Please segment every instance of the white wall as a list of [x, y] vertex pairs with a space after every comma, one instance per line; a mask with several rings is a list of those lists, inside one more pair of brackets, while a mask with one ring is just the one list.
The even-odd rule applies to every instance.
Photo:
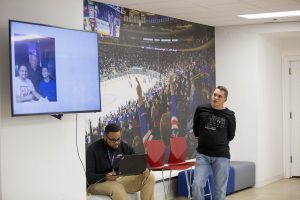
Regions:
[[298, 23], [285, 23], [281, 24], [271, 24], [242, 26], [216, 27], [216, 73], [217, 85], [226, 85], [229, 89], [229, 97], [227, 106], [236, 111], [237, 121], [236, 139], [231, 143], [231, 148], [232, 160], [248, 160], [256, 162], [256, 178], [257, 186], [261, 186], [283, 177], [284, 172], [283, 165], [283, 121], [282, 56], [299, 52], [300, 46], [292, 45], [294, 40], [285, 40], [272, 36], [272, 34], [283, 33], [293, 31], [300, 31], [300, 27]]
[[225, 85], [229, 90], [229, 94], [226, 106], [236, 112], [237, 127], [236, 136], [231, 145], [231, 156], [232, 160], [246, 160], [257, 161], [257, 143], [258, 121], [256, 120], [258, 113], [256, 105], [258, 104], [257, 77], [257, 53], [256, 55], [257, 44], [256, 37], [253, 36], [253, 31], [249, 28], [245, 27], [242, 34], [239, 31], [239, 27], [223, 28], [216, 27], [216, 81], [217, 85]]
[[[65, 115], [61, 121], [49, 116], [23, 117], [11, 118], [10, 112], [8, 25], [8, 19], [12, 19], [37, 22], [71, 28], [82, 29], [82, 0], [39, 0], [1, 0], [0, 13], [0, 100], [0, 177], [1, 200], [13, 200], [17, 199], [30, 200], [40, 199], [47, 200], [70, 200], [85, 199], [85, 177], [76, 153], [75, 141], [76, 119], [74, 114]], [[282, 152], [282, 105], [281, 55], [300, 54], [300, 41], [295, 39], [287, 40], [282, 40], [265, 36], [265, 33], [296, 31], [300, 30], [299, 24], [295, 23], [223, 27], [216, 27], [216, 76], [218, 85], [226, 85], [229, 89], [228, 107], [236, 111], [237, 121], [236, 139], [231, 143], [232, 160], [251, 160], [257, 163], [257, 177], [258, 185], [262, 185], [278, 178], [283, 175]], [[84, 158], [84, 135], [79, 131], [79, 150], [82, 158]]]
[[259, 36], [258, 39], [259, 44], [258, 49], [258, 68], [259, 85], [258, 89], [259, 93], [258, 115], [258, 164], [260, 168], [257, 172], [257, 183], [263, 185], [279, 178], [283, 177], [283, 101], [282, 80], [281, 51], [282, 47], [281, 40], [275, 38], [271, 38], [263, 36]]
[[[32, 200], [39, 199], [48, 200], [81, 200], [85, 199], [85, 178], [84, 173], [77, 155], [75, 141], [76, 121], [75, 114], [68, 114], [63, 116], [62, 120], [58, 120], [50, 116], [20, 117], [12, 118], [10, 112], [10, 100], [9, 49], [8, 26], [8, 19], [28, 21], [70, 28], [82, 29], [83, 13], [83, 4], [82, 0], [21, 0], [1, 0], [0, 14], [0, 78], [0, 161], [1, 200]], [[79, 150], [83, 159], [85, 158], [84, 134], [79, 133], [78, 142]]]
[[283, 39], [283, 47], [282, 51], [283, 56], [300, 55], [300, 38], [288, 38], [290, 39], [286, 38], [288, 39]]

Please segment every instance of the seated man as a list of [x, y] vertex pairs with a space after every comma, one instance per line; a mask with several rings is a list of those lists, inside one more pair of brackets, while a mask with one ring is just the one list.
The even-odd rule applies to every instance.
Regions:
[[48, 67], [42, 67], [42, 75], [43, 79], [39, 82], [39, 91], [42, 97], [46, 98], [51, 102], [57, 101], [56, 86], [56, 81], [50, 77], [50, 75]]
[[109, 124], [105, 127], [104, 138], [99, 140], [95, 142], [87, 149], [86, 158], [86, 168], [87, 183], [88, 187], [87, 191], [92, 194], [105, 195], [110, 196], [114, 200], [128, 200], [128, 193], [133, 193], [141, 190], [141, 200], [154, 200], [154, 193], [155, 179], [153, 175], [147, 170], [142, 174], [138, 175], [126, 176], [117, 176], [118, 168], [118, 164], [117, 160], [119, 155], [130, 155], [135, 153], [133, 148], [126, 143], [121, 140], [121, 129], [118, 125], [114, 124]]
[[24, 102], [30, 102], [34, 100], [40, 100], [41, 98], [40, 94], [37, 92], [36, 91], [32, 82], [29, 78], [28, 80], [28, 70], [26, 65], [21, 64], [19, 67], [18, 72], [19, 75], [16, 77], [14, 86], [16, 93], [16, 101], [17, 103]]

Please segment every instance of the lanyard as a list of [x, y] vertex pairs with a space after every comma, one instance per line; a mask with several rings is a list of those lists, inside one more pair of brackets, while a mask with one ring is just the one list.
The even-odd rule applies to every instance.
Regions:
[[116, 156], [107, 149], [107, 151], [109, 159], [110, 165], [112, 169], [112, 172], [114, 172], [114, 168], [113, 165], [115, 157]]

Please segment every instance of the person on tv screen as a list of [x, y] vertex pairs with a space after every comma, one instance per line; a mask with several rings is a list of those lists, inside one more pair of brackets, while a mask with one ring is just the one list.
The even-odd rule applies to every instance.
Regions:
[[18, 75], [15, 80], [14, 85], [15, 83], [16, 99], [17, 103], [24, 102], [28, 102], [34, 100], [39, 100], [41, 97], [39, 93], [37, 92], [36, 91], [31, 80], [27, 78], [28, 74], [28, 71], [26, 65], [21, 64], [19, 67], [18, 71]]
[[32, 82], [36, 91], [39, 92], [39, 84], [42, 79], [41, 69], [39, 65], [38, 67], [38, 62], [37, 51], [35, 47], [36, 46], [30, 46], [28, 49], [29, 62], [28, 73], [28, 77]]
[[46, 67], [42, 67], [42, 75], [43, 79], [40, 81], [39, 86], [39, 91], [42, 97], [47, 98], [49, 102], [57, 101], [56, 86], [56, 81], [50, 77], [49, 69]]
[[88, 186], [87, 191], [92, 194], [110, 196], [112, 200], [127, 200], [129, 196], [126, 194], [140, 191], [141, 200], [154, 200], [154, 193], [155, 179], [153, 174], [149, 170], [145, 170], [142, 174], [126, 176], [117, 176], [119, 166], [118, 165], [118, 156], [136, 154], [133, 148], [121, 139], [121, 127], [116, 124], [112, 123], [106, 126], [104, 132], [104, 138], [98, 140], [89, 146], [86, 153], [86, 170], [87, 184]]

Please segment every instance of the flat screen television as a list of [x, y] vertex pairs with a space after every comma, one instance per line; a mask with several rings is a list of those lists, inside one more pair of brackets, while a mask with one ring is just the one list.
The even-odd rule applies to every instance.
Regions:
[[9, 20], [10, 54], [12, 116], [32, 115], [43, 114], [56, 114], [86, 112], [96, 112], [101, 111], [100, 82], [99, 68], [98, 41], [98, 35], [94, 32], [89, 32], [46, 25], [19, 21]]

